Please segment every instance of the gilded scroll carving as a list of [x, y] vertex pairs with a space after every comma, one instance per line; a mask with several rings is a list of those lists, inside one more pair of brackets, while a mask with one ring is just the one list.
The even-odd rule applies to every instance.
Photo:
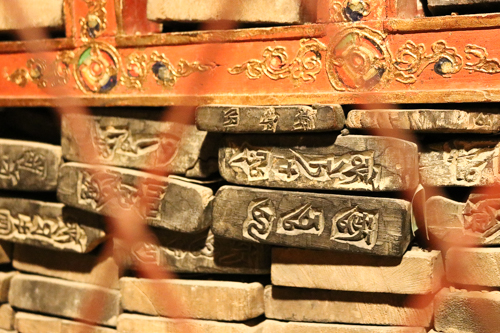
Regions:
[[68, 249], [75, 250], [79, 252], [84, 252], [86, 248], [87, 236], [85, 232], [77, 223], [65, 222], [59, 218], [55, 219], [43, 218], [36, 214], [32, 216], [21, 214], [16, 216], [12, 216], [10, 211], [6, 209], [0, 209], [0, 239], [7, 240], [35, 240], [50, 244], [55, 247], [61, 249]]
[[107, 0], [83, 0], [88, 7], [88, 13], [85, 18], [80, 18], [80, 26], [82, 39], [87, 40], [96, 38], [102, 35], [106, 28], [107, 24], [106, 13], [107, 13], [105, 8]]
[[379, 211], [364, 211], [355, 206], [355, 207], [342, 210], [335, 215], [332, 220], [332, 232], [331, 239], [340, 242], [345, 242], [356, 246], [370, 249], [374, 247], [377, 239]]
[[14, 187], [17, 185], [21, 178], [20, 172], [23, 171], [36, 175], [39, 179], [43, 179], [46, 177], [47, 169], [47, 162], [45, 156], [39, 153], [28, 150], [23, 152], [20, 156], [13, 158], [7, 155], [2, 156], [0, 162], [0, 178], [9, 179]]
[[329, 3], [330, 19], [334, 22], [356, 22], [361, 20], [370, 14], [371, 8], [369, 2], [364, 0], [346, 0], [342, 2], [330, 0]]
[[282, 46], [270, 47], [266, 47], [262, 55], [263, 59], [252, 59], [240, 65], [236, 65], [228, 70], [230, 74], [236, 75], [244, 73], [250, 79], [259, 79], [264, 75], [273, 80], [279, 80], [289, 78], [296, 84], [303, 82], [315, 82], [317, 74], [322, 70], [321, 52], [325, 51], [326, 47], [323, 43], [313, 37], [312, 39], [304, 39], [300, 40], [300, 47], [295, 57], [290, 60], [286, 48]]

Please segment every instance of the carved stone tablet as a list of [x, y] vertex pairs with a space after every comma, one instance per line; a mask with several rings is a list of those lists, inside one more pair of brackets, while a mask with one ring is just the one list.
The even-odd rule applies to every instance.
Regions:
[[[152, 263], [163, 265], [168, 265], [169, 269], [178, 273], [201, 273], [224, 274], [269, 274], [270, 270], [271, 251], [269, 246], [258, 244], [214, 237], [213, 233], [209, 230], [196, 234], [188, 234], [156, 229], [155, 234], [159, 241], [161, 246], [150, 244], [140, 244], [131, 249], [131, 264], [134, 265], [139, 262]], [[117, 242], [115, 251], [122, 251]]]
[[418, 327], [429, 327], [433, 314], [433, 307], [432, 298], [422, 295], [414, 295], [410, 296], [395, 294], [335, 291], [270, 286], [266, 286], [264, 293], [266, 318], [291, 321], [320, 322], [332, 322], [358, 324], [387, 325], [394, 325]]
[[113, 329], [85, 324], [74, 321], [66, 320], [54, 317], [44, 316], [30, 313], [18, 312], [15, 317], [16, 327], [19, 331], [19, 333], [116, 333], [117, 331]]
[[497, 216], [497, 213], [500, 209], [500, 198], [487, 198], [472, 195], [466, 203], [457, 202], [440, 196], [434, 196], [428, 199], [426, 203], [426, 221], [429, 233], [441, 240], [454, 244], [462, 246], [489, 245], [500, 245], [500, 221]]
[[38, 248], [26, 245], [16, 244], [15, 246], [12, 265], [16, 270], [47, 276], [61, 278], [67, 280], [86, 283], [115, 289], [119, 288], [118, 282], [120, 275], [120, 271], [118, 265], [113, 257], [104, 258], [95, 253], [81, 254]]
[[273, 248], [273, 254], [271, 276], [273, 285], [364, 292], [375, 292], [405, 294], [424, 294], [437, 292], [441, 287], [441, 280], [444, 276], [443, 262], [439, 251], [428, 252], [415, 248], [406, 252], [402, 258], [388, 258], [358, 254], [352, 254], [348, 256], [342, 253], [288, 248]]
[[414, 143], [392, 138], [360, 135], [334, 136], [319, 135], [297, 136], [284, 135], [276, 136], [234, 136], [226, 136], [225, 146], [219, 149], [219, 167], [221, 175], [228, 181], [232, 183], [257, 186], [289, 188], [322, 189], [373, 191], [381, 191], [414, 189], [418, 183], [418, 160], [417, 147]]
[[232, 9], [227, 8], [226, 2], [219, 0], [148, 0], [147, 13], [148, 20], [159, 21], [194, 21], [217, 20], [231, 20], [249, 22], [295, 23], [303, 22], [301, 12], [301, 4], [299, 0], [282, 0], [270, 2], [265, 0], [237, 0], [232, 2]]
[[205, 177], [218, 171], [215, 162], [217, 158], [218, 137], [196, 129], [195, 125], [186, 125], [170, 122], [164, 122], [127, 118], [71, 115], [62, 117], [62, 149], [64, 158], [71, 161], [82, 161], [78, 148], [82, 143], [82, 139], [75, 136], [68, 123], [70, 121], [76, 121], [83, 127], [88, 128], [88, 135], [97, 150], [100, 164], [144, 169], [143, 168], [160, 170], [192, 177]]
[[61, 156], [61, 147], [35, 142], [0, 139], [0, 154], [1, 158], [0, 169], [0, 189], [36, 191], [52, 191], [56, 189], [59, 168], [62, 161]]
[[434, 186], [479, 186], [496, 184], [499, 172], [499, 150], [500, 146], [498, 141], [452, 141], [446, 143], [434, 144], [428, 145], [423, 152], [420, 153], [420, 178], [423, 185]]
[[[115, 326], [117, 318], [121, 311], [120, 304], [120, 295], [119, 291], [77, 282], [71, 282], [54, 278], [50, 278], [33, 275], [18, 274], [12, 279], [9, 294], [9, 303], [15, 307], [33, 312], [37, 312], [74, 319], [79, 319], [96, 323], [108, 326]], [[82, 304], [89, 301], [90, 297], [97, 297], [100, 301], [101, 310], [99, 318], [86, 318], [81, 310]]]
[[[61, 166], [59, 184], [57, 194], [60, 201], [68, 205], [100, 214], [112, 216], [115, 211], [124, 209], [140, 216], [150, 225], [185, 232], [194, 232], [206, 229], [210, 224], [210, 219], [205, 218], [205, 209], [212, 199], [213, 193], [210, 188], [180, 180], [176, 178], [160, 177], [148, 173], [116, 167], [99, 167], [77, 163], [67, 163]], [[140, 209], [138, 205], [139, 199], [144, 196], [151, 200], [148, 209]], [[138, 183], [142, 184], [140, 188], [135, 187]]]
[[234, 239], [296, 247], [335, 250], [391, 256], [402, 256], [410, 241], [410, 203], [404, 200], [367, 197], [265, 190], [223, 185], [219, 190], [214, 201], [212, 229], [215, 235]]
[[258, 325], [253, 324], [220, 322], [216, 321], [188, 319], [184, 320], [178, 320], [167, 318], [130, 314], [121, 314], [118, 320], [117, 331], [121, 333], [168, 333], [191, 332], [216, 333], [258, 333], [262, 332], [262, 324]]
[[427, 333], [424, 327], [387, 327], [379, 326], [355, 325], [316, 323], [287, 322], [283, 322], [271, 320], [265, 320], [263, 333]]
[[165, 281], [157, 281], [148, 279], [122, 278], [120, 281], [123, 309], [127, 311], [159, 316], [172, 317], [172, 309], [170, 303], [166, 304], [164, 295], [158, 290], [167, 290], [182, 301], [186, 311], [182, 316], [194, 319], [203, 319], [225, 321], [243, 321], [257, 317], [264, 314], [263, 287], [259, 282], [247, 283], [223, 281], [183, 280], [174, 279]]
[[497, 333], [500, 326], [500, 292], [496, 291], [491, 292], [483, 291], [471, 291], [451, 289], [445, 288], [435, 296], [435, 300], [434, 329], [439, 332], [468, 333], [472, 332], [477, 333]]
[[27, 244], [61, 250], [76, 252], [89, 252], [105, 239], [106, 235], [102, 226], [102, 219], [97, 215], [67, 207], [62, 204], [15, 198], [0, 198], [0, 239], [13, 242]]
[[500, 248], [495, 247], [491, 248], [474, 248], [452, 247], [446, 252], [446, 276], [448, 281], [464, 285], [474, 285], [494, 287], [500, 287]]
[[353, 129], [387, 129], [410, 130], [419, 132], [452, 133], [494, 133], [499, 131], [500, 127], [500, 114], [476, 112], [470, 112], [458, 110], [434, 110], [430, 109], [408, 110], [384, 110], [351, 110], [348, 114], [346, 124], [347, 127]]
[[293, 106], [226, 106], [214, 105], [198, 107], [196, 115], [196, 124], [199, 129], [211, 132], [242, 133], [269, 133], [292, 132], [318, 132], [339, 130], [343, 128], [345, 120], [344, 113], [340, 105], [321, 105], [305, 106], [301, 105]]

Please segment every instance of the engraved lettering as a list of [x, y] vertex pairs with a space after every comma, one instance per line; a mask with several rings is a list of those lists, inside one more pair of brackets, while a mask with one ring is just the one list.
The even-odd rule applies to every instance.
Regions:
[[46, 158], [42, 154], [27, 150], [23, 152], [19, 157], [15, 158], [5, 155], [0, 159], [0, 178], [9, 179], [14, 187], [19, 183], [21, 177], [20, 172], [23, 171], [31, 173], [40, 177], [40, 179], [45, 179], [46, 175], [47, 165]]
[[469, 198], [464, 208], [463, 215], [465, 229], [482, 236], [486, 238], [493, 238], [497, 237], [500, 230], [500, 221], [499, 217], [500, 205], [500, 198], [489, 198], [476, 200]]
[[139, 262], [149, 264], [153, 264], [160, 265], [161, 251], [160, 247], [154, 244], [150, 243], [139, 243], [132, 247], [131, 252], [133, 260]]
[[275, 108], [270, 107], [262, 116], [261, 116], [259, 124], [263, 126], [263, 130], [266, 131], [270, 131], [275, 132], [280, 115], [276, 112]]
[[343, 209], [334, 216], [332, 220], [332, 232], [330, 240], [343, 243], [347, 243], [358, 247], [371, 249], [374, 247], [377, 240], [378, 226], [378, 221], [379, 215], [378, 211], [362, 211], [356, 206], [352, 208]]
[[239, 109], [237, 108], [229, 108], [231, 109], [224, 110], [223, 113], [223, 126], [226, 127], [235, 127], [239, 125]]
[[34, 240], [40, 241], [44, 243], [48, 243], [57, 248], [62, 249], [70, 249], [84, 252], [87, 242], [87, 236], [85, 232], [77, 223], [65, 222], [60, 218], [54, 219], [43, 218], [38, 215], [30, 216], [18, 213], [17, 217], [11, 215], [10, 211], [6, 209], [0, 209], [0, 239], [11, 241]]
[[271, 153], [265, 150], [253, 150], [248, 148], [244, 145], [242, 152], [232, 157], [228, 162], [229, 166], [236, 172], [241, 171], [248, 176], [249, 180], [264, 180], [269, 178], [269, 171], [271, 167], [270, 161], [271, 157]]
[[318, 235], [321, 235], [324, 229], [325, 222], [324, 219], [323, 211], [320, 209], [313, 208], [311, 204], [305, 204], [300, 207], [293, 210], [281, 216], [278, 222], [277, 231], [278, 234], [297, 235], [306, 233]]
[[480, 127], [487, 126], [492, 126], [492, 119], [491, 115], [486, 115], [482, 113], [479, 114], [474, 116], [473, 120], [474, 124], [475, 125]]
[[295, 117], [293, 126], [293, 130], [296, 131], [301, 131], [312, 130], [316, 128], [317, 112], [317, 111], [311, 108], [303, 108], [298, 111], [298, 112]]
[[274, 206], [271, 200], [267, 198], [257, 199], [249, 203], [247, 219], [243, 222], [243, 236], [250, 240], [258, 242], [267, 239], [271, 231], [273, 224], [276, 219], [276, 214]]

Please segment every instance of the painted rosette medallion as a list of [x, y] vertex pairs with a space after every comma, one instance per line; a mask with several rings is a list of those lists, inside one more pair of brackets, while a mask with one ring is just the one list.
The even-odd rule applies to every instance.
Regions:
[[391, 58], [383, 41], [385, 37], [382, 33], [366, 27], [357, 27], [343, 30], [331, 40], [328, 50], [328, 54], [327, 69], [330, 81], [336, 90], [341, 91], [357, 91], [370, 90], [388, 81]]
[[75, 77], [80, 89], [86, 92], [95, 93], [106, 93], [112, 90], [118, 82], [119, 58], [116, 50], [110, 45], [99, 43], [93, 43], [82, 51], [75, 67]]

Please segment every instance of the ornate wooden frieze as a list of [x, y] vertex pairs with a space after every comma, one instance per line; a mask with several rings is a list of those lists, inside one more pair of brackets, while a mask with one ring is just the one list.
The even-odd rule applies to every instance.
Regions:
[[0, 239], [20, 243], [45, 247], [53, 249], [77, 252], [88, 252], [105, 239], [105, 233], [100, 226], [100, 220], [98, 216], [88, 213], [65, 208], [63, 204], [36, 201], [26, 199], [0, 198]]
[[[145, 172], [113, 167], [101, 167], [77, 163], [66, 163], [61, 168], [57, 194], [60, 201], [70, 206], [105, 215], [115, 216], [116, 212], [127, 211], [144, 219], [150, 225], [185, 232], [194, 232], [206, 229], [210, 224], [210, 220], [205, 218], [205, 210], [212, 199], [213, 192], [210, 188], [177, 179], [156, 176]], [[148, 205], [140, 204], [145, 198], [148, 199]]]
[[35, 142], [0, 139], [0, 153], [1, 157], [0, 164], [0, 189], [38, 191], [51, 191], [56, 189], [59, 166], [62, 162], [61, 155], [61, 147]]
[[265, 190], [230, 186], [223, 186], [216, 194], [213, 211], [213, 231], [215, 235], [241, 240], [287, 246], [357, 252], [391, 256], [402, 256], [410, 240], [410, 203], [403, 200], [327, 194], [320, 194]]
[[316, 132], [338, 130], [342, 129], [344, 125], [345, 119], [344, 113], [340, 105], [321, 105], [305, 106], [301, 105], [293, 106], [263, 106], [210, 105], [197, 108], [196, 117], [196, 124], [199, 129], [211, 132], [244, 133], [269, 133], [292, 132]]
[[235, 136], [226, 136], [224, 147], [219, 148], [219, 167], [221, 175], [231, 183], [269, 187], [378, 191], [414, 189], [418, 183], [417, 167], [418, 163], [417, 147], [414, 143], [392, 138], [360, 135], [320, 136]]

